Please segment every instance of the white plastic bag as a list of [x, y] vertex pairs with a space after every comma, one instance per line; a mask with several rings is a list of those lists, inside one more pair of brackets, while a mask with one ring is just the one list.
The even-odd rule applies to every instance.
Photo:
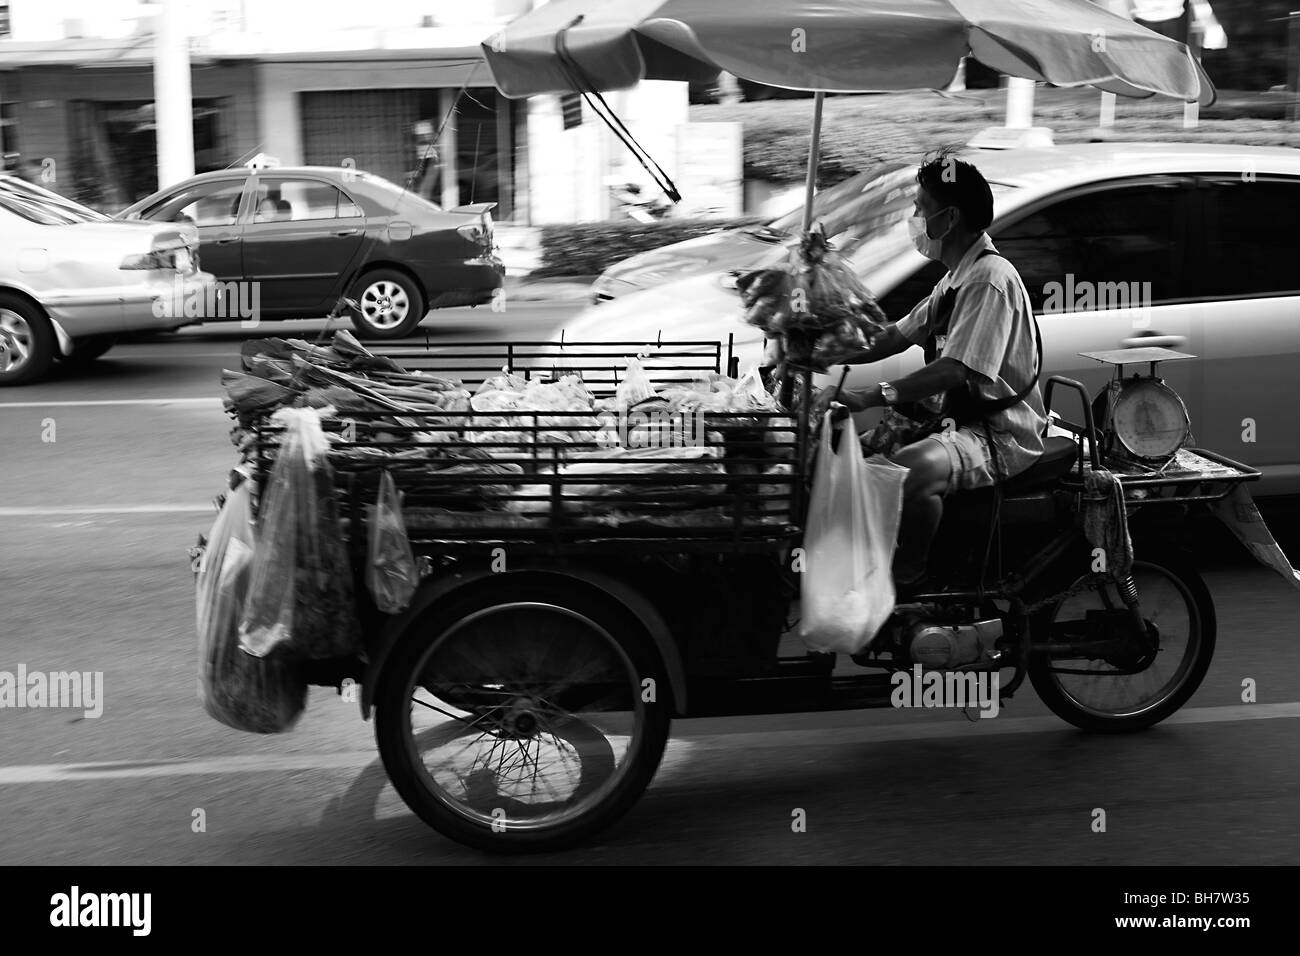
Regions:
[[401, 507], [401, 495], [389, 470], [385, 469], [381, 477], [376, 505], [368, 506], [369, 556], [366, 572], [366, 581], [375, 604], [381, 612], [391, 614], [406, 610], [419, 584], [419, 575], [403, 518]]
[[327, 457], [328, 444], [320, 420], [333, 409], [285, 408], [274, 412], [271, 422], [285, 426], [262, 501], [249, 587], [239, 626], [240, 646], [258, 658], [277, 653], [302, 660], [350, 657], [361, 651], [361, 632], [355, 605], [353, 569], [339, 523], [332, 470]]
[[239, 645], [239, 621], [247, 595], [256, 545], [252, 523], [251, 482], [245, 481], [229, 493], [213, 526], [200, 561], [196, 583], [196, 611], [199, 642], [199, 695], [206, 712], [221, 723], [242, 731], [267, 734], [292, 730], [306, 705], [308, 682], [295, 661], [259, 659], [244, 652]]
[[892, 562], [901, 515], [903, 482], [909, 470], [878, 456], [864, 461], [851, 416], [841, 423], [838, 453], [831, 448], [832, 427], [829, 412], [822, 431], [804, 539], [805, 562], [801, 590], [801, 637], [810, 651], [856, 653], [868, 645], [892, 612], [895, 601]]
[[625, 378], [617, 385], [615, 394], [617, 406], [620, 410], [626, 410], [655, 395], [655, 389], [640, 361], [635, 358], [628, 358]]

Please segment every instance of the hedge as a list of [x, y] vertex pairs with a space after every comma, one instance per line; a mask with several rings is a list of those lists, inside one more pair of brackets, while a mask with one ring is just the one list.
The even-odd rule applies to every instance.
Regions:
[[[978, 90], [943, 97], [929, 92], [827, 97], [825, 109], [818, 176], [822, 189], [881, 162], [914, 162], [933, 149], [966, 143], [982, 128], [1001, 124], [1005, 118], [1005, 92]], [[1218, 103], [1202, 111], [1200, 127], [1188, 130], [1182, 128], [1182, 104], [1166, 99], [1118, 100], [1117, 125], [1108, 130], [1105, 138], [1120, 141], [1179, 141], [1300, 147], [1300, 128], [1280, 120], [1288, 94], [1220, 91]], [[739, 121], [744, 126], [744, 177], [780, 183], [800, 183], [805, 174], [812, 103], [805, 99], [690, 107], [692, 122]], [[1057, 143], [1080, 143], [1097, 138], [1099, 99], [1097, 92], [1039, 88], [1035, 101], [1035, 121], [1052, 129]]]
[[570, 276], [595, 276], [612, 264], [632, 255], [709, 233], [759, 224], [765, 220], [755, 217], [733, 219], [717, 219], [691, 218], [642, 223], [631, 221], [597, 222], [541, 226], [541, 266], [529, 275], [534, 278]]

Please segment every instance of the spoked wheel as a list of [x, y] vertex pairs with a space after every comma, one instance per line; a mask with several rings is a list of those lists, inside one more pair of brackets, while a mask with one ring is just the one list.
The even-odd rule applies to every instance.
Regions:
[[1163, 558], [1135, 560], [1133, 574], [1147, 635], [1143, 637], [1112, 579], [1096, 575], [1085, 589], [1040, 612], [1034, 622], [1035, 643], [1076, 644], [1081, 648], [1068, 656], [1050, 655], [1035, 647], [1027, 673], [1042, 701], [1058, 716], [1087, 731], [1103, 733], [1123, 733], [1146, 729], [1177, 711], [1191, 697], [1207, 673], [1215, 646], [1216, 624], [1212, 598], [1198, 574], [1178, 560]]
[[513, 587], [502, 597], [481, 596], [427, 616], [408, 632], [382, 670], [376, 692], [376, 734], [383, 762], [397, 792], [414, 812], [443, 835], [478, 849], [510, 853], [556, 850], [576, 844], [629, 810], [653, 777], [666, 742], [671, 719], [660, 655], [638, 622], [612, 601], [577, 597], [546, 586]]

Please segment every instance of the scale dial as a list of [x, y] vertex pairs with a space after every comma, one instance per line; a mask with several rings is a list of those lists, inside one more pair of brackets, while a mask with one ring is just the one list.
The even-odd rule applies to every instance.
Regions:
[[1187, 443], [1190, 437], [1190, 419], [1185, 405], [1175, 391], [1159, 380], [1149, 378], [1126, 381], [1114, 401], [1110, 423], [1116, 438], [1130, 454], [1140, 459], [1163, 460], [1172, 456]]

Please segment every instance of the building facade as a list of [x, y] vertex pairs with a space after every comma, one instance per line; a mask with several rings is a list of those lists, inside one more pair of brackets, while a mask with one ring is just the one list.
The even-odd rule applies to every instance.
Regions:
[[[188, 4], [195, 170], [202, 171], [238, 164], [262, 152], [285, 164], [353, 165], [412, 188], [443, 206], [495, 201], [498, 220], [528, 225], [601, 219], [612, 215], [618, 183], [650, 183], [633, 157], [590, 111], [575, 125], [565, 124], [560, 96], [508, 101], [494, 89], [479, 43], [532, 5], [526, 0], [500, 0], [469, 5], [413, 0], [375, 0], [371, 4], [318, 0], [305, 23], [301, 5], [210, 0]], [[0, 39], [0, 148], [11, 164], [39, 164], [46, 182], [68, 195], [108, 210], [118, 209], [159, 188], [153, 110], [154, 5], [125, 0], [66, 0], [57, 6], [36, 0], [10, 0], [11, 34]], [[640, 142], [671, 176], [676, 174], [689, 112], [687, 84], [651, 82], [606, 97]]]

